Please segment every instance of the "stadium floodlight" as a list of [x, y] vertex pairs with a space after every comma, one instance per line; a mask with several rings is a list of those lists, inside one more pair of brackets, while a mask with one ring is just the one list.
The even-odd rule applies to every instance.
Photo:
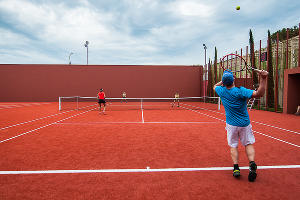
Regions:
[[87, 66], [88, 64], [88, 49], [89, 41], [86, 41], [84, 45], [87, 49]]
[[71, 58], [70, 60], [71, 55], [75, 54], [72, 52], [69, 54], [69, 63], [71, 66]]
[[207, 87], [206, 83], [208, 79], [208, 75], [207, 72], [208, 74], [208, 69], [206, 65], [206, 51], [207, 47], [204, 43], [203, 45], [205, 52], [205, 65], [204, 70], [205, 68], [204, 73], [205, 71], [205, 77], [204, 75], [205, 79], [205, 86], [204, 91], [205, 89], [204, 93], [204, 96], [206, 96], [207, 92]]

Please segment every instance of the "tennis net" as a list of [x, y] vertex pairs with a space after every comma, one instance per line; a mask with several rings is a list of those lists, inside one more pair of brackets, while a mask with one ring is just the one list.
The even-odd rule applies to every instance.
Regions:
[[[185, 109], [202, 110], [206, 109], [209, 110], [220, 110], [220, 97], [184, 97], [175, 99], [175, 98], [105, 98], [106, 104], [106, 111], [113, 110], [142, 110], [140, 109], [149, 110], [163, 110], [176, 109], [187, 110]], [[74, 96], [70, 97], [59, 97], [59, 110], [81, 110], [90, 109], [94, 107], [97, 108], [99, 107], [98, 103], [98, 99], [95, 97], [89, 97]]]

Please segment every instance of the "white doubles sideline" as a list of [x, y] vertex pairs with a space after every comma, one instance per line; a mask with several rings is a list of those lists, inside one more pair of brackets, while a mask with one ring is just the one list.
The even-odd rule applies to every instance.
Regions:
[[[282, 128], [275, 126], [267, 124], [260, 122], [255, 121], [251, 121], [251, 122], [266, 126], [277, 129], [293, 133], [298, 134], [300, 135], [300, 132], [294, 131], [288, 129]], [[225, 115], [225, 113], [220, 112], [208, 109], [202, 108], [192, 105], [186, 104], [181, 104], [184, 105], [194, 108], [204, 110], [208, 110], [206, 111], [217, 113], [223, 115]]]
[[[62, 112], [55, 114], [47, 116], [41, 117], [42, 118], [37, 118], [32, 120], [23, 122], [16, 124], [0, 128], [0, 130], [3, 130], [14, 127], [25, 124], [30, 123], [44, 119], [53, 117], [59, 115], [65, 114], [69, 112], [76, 111], [76, 109], [72, 109], [74, 110], [70, 110], [68, 111]], [[83, 108], [91, 107], [92, 106], [87, 106]]]
[[7, 103], [0, 103], [0, 109], [4, 109], [17, 108], [28, 106], [43, 105], [48, 104], [52, 104], [47, 102], [48, 103], [9, 103], [5, 102]]
[[[281, 142], [300, 148], [300, 146], [296, 144], [291, 143], [277, 138], [260, 132], [253, 130], [253, 132], [278, 141]], [[179, 106], [187, 110], [198, 113], [199, 114], [212, 118], [225, 123], [226, 121], [222, 119], [215, 117], [204, 113], [198, 112], [200, 111], [194, 110], [183, 106]], [[141, 106], [142, 114], [142, 122], [102, 122], [105, 123], [109, 123], [113, 124], [114, 123], [144, 123], [142, 124], [149, 123], [169, 123], [167, 122], [145, 122], [144, 120], [144, 116], [142, 107]], [[60, 123], [58, 122], [54, 124], [77, 124], [75, 123]], [[178, 122], [176, 123], [187, 123], [185, 122]], [[176, 122], [169, 122], [175, 124]], [[78, 123], [82, 125], [85, 123]], [[203, 123], [207, 123], [209, 122], [205, 122]], [[87, 123], [85, 124], [89, 124], [91, 123]], [[193, 123], [192, 121], [191, 123]], [[197, 123], [196, 121], [195, 123]], [[1, 144], [1, 140], [0, 142]]]
[[[282, 130], [293, 133], [300, 134], [300, 132], [293, 131], [288, 129], [282, 128], [275, 126], [259, 122], [253, 121], [251, 121], [251, 122], [266, 126], [271, 127], [273, 128]], [[226, 115], [224, 113], [208, 109], [198, 107], [193, 105], [183, 104], [181, 105], [185, 105], [191, 107], [192, 107], [203, 110], [208, 110], [206, 111], [217, 113], [222, 115]]]
[[[269, 135], [268, 135], [254, 130], [252, 131], [256, 133], [270, 138], [284, 143], [300, 148], [300, 146], [289, 142], [285, 141]], [[225, 120], [217, 118], [218, 117], [211, 116], [207, 114], [199, 112], [200, 111], [194, 110], [186, 107], [180, 106], [183, 108], [189, 110], [193, 112], [195, 112], [202, 115], [218, 120], [223, 122], [227, 122]]]
[[[0, 128], [0, 130], [4, 130], [10, 128], [25, 124], [33, 122], [44, 119], [48, 118], [62, 114], [63, 114], [76, 110], [76, 109], [68, 111], [55, 114], [39, 118], [28, 121], [27, 121], [12, 125]], [[300, 132], [298, 132], [286, 129], [263, 123], [254, 121], [251, 121], [251, 122], [266, 126], [277, 129], [293, 133], [298, 134], [300, 135]], [[184, 104], [184, 103], [180, 105], [185, 105], [191, 107], [199, 109], [206, 110], [210, 112], [218, 113], [219, 114], [223, 115], [225, 114], [217, 111], [215, 111], [208, 109], [202, 108], [192, 105]], [[144, 119], [144, 115], [142, 107], [143, 106], [141, 103], [142, 117], [142, 123], [145, 123]], [[211, 117], [215, 119], [219, 120], [223, 122], [225, 122], [225, 120], [221, 120], [219, 119], [206, 114], [200, 113], [206, 116]], [[186, 109], [189, 110], [194, 110], [189, 108], [188, 108], [181, 106], [181, 107]], [[83, 108], [91, 107], [89, 106], [87, 106]], [[128, 122], [123, 122], [126, 123]], [[162, 122], [165, 123], [167, 122]], [[92, 106], [94, 105], [90, 105]], [[152, 123], [154, 123], [153, 121]], [[188, 123], [187, 121], [186, 123]]]
[[95, 108], [88, 110], [84, 112], [79, 113], [68, 117], [54, 122], [40, 127], [26, 132], [20, 134], [6, 139], [0, 141], [0, 143], [1, 143], [14, 139], [27, 134], [30, 133], [34, 132], [43, 128], [48, 127], [54, 124], [56, 124], [65, 120], [81, 115], [93, 110], [97, 109]]
[[[150, 167], [145, 168], [147, 169], [112, 169], [80, 170], [50, 170], [28, 171], [0, 171], [0, 175], [4, 175], [23, 174], [59, 174], [80, 173], [136, 173], [155, 172], [185, 172], [206, 171], [219, 171], [232, 170], [232, 167], [218, 167], [196, 168], [168, 168], [154, 169], [150, 169]], [[262, 170], [263, 169], [295, 169], [300, 168], [300, 165], [280, 165], [276, 166], [258, 166], [258, 169]], [[243, 166], [245, 167], [240, 167], [241, 170], [249, 169], [249, 167]]]
[[[55, 124], [60, 124], [60, 122], [73, 117], [83, 114], [92, 110], [95, 110], [93, 109], [92, 109], [85, 112], [75, 115], [72, 116], [46, 125], [18, 135], [4, 140], [0, 141], [0, 143], [16, 138], [21, 136], [38, 130], [52, 125]], [[222, 122], [225, 122], [225, 120], [206, 114], [200, 112], [183, 106], [179, 106], [187, 110], [189, 110], [208, 117], [218, 120]], [[253, 131], [257, 133], [276, 140], [293, 146], [300, 148], [300, 146], [283, 140], [264, 134], [256, 131]], [[40, 118], [26, 122], [25, 122], [18, 124], [5, 127], [0, 129], [1, 130], [12, 127], [39, 120], [54, 116], [59, 114], [54, 114], [56, 115], [52, 115]], [[299, 134], [298, 132], [292, 131], [269, 125], [261, 123], [260, 124], [272, 127], [272, 128], [276, 128], [287, 131], [292, 132]], [[148, 123], [144, 121], [144, 117], [142, 105], [141, 103], [142, 117], [142, 123]], [[150, 123], [168, 123], [166, 122], [147, 122]], [[187, 123], [185, 122], [177, 122], [180, 123]], [[222, 114], [224, 113], [217, 112], [217, 113]], [[184, 104], [184, 105], [189, 106], [188, 104]], [[259, 123], [260, 122], [256, 122], [252, 121], [255, 123]], [[130, 122], [123, 122], [126, 123], [132, 123]], [[175, 122], [169, 122], [172, 123], [177, 123]], [[209, 109], [205, 109], [203, 110], [207, 110]], [[195, 107], [196, 106], [191, 106], [193, 107]], [[91, 106], [86, 106], [89, 107]]]

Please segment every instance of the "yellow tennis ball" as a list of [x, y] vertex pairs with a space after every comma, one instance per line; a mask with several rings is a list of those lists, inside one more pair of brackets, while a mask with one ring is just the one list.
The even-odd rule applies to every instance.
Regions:
[[237, 5], [236, 10], [240, 10], [240, 6], [238, 6]]

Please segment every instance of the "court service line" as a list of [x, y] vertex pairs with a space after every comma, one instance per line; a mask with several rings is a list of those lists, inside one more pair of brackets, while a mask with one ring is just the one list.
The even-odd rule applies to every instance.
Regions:
[[141, 112], [142, 110], [142, 123], [145, 123], [144, 118], [144, 113], [142, 108]]
[[[300, 146], [286, 141], [284, 140], [282, 140], [272, 136], [258, 132], [258, 131], [253, 130], [253, 132], [254, 132], [259, 134], [270, 138], [284, 143], [300, 148]], [[226, 121], [212, 116], [202, 113], [198, 111], [193, 110], [188, 108], [186, 108], [182, 106], [181, 107], [191, 111], [195, 112], [199, 114], [204, 115], [208, 117], [210, 117], [221, 121], [226, 122]]]
[[[63, 112], [47, 116], [39, 118], [34, 119], [29, 121], [22, 122], [17, 124], [12, 125], [1, 128], [0, 129], [1, 130], [3, 130], [14, 127], [25, 124], [37, 121], [48, 118], [63, 114], [77, 110], [75, 109], [72, 110]], [[92, 106], [88, 106], [86, 107], [82, 107], [85, 108], [90, 107]]]
[[[275, 126], [267, 124], [260, 122], [255, 121], [251, 121], [251, 122], [266, 126], [277, 129], [293, 133], [300, 135], [300, 132], [294, 131], [288, 129], [282, 128]], [[225, 113], [214, 111], [209, 109], [205, 109], [200, 107], [192, 106], [194, 105], [182, 104], [185, 105], [197, 108], [198, 109], [205, 110], [216, 113], [223, 115], [225, 115]]]
[[[145, 168], [147, 169], [112, 169], [80, 170], [50, 170], [28, 171], [0, 171], [0, 175], [4, 175], [25, 174], [59, 174], [80, 173], [139, 173], [158, 172], [185, 172], [206, 171], [219, 171], [232, 170], [232, 167], [218, 167], [196, 168], [170, 168], [152, 169], [149, 167]], [[262, 170], [269, 169], [299, 169], [300, 165], [280, 165], [278, 166], [258, 166], [258, 169]], [[239, 168], [243, 170], [249, 169], [248, 165], [243, 167]]]
[[71, 116], [57, 121], [46, 125], [40, 127], [26, 132], [20, 134], [9, 138], [4, 140], [1, 140], [0, 143], [1, 143], [14, 139], [27, 134], [30, 133], [34, 132], [43, 128], [44, 128], [48, 127], [52, 125], [68, 119], [81, 115], [96, 109], [97, 108], [93, 108], [93, 109], [88, 110], [84, 112], [76, 114], [77, 115], [73, 115]]
[[143, 101], [141, 101], [141, 105], [142, 117], [142, 123], [146, 122], [144, 120], [143, 104]]
[[148, 122], [71, 122], [55, 123], [58, 125], [89, 125], [106, 124], [212, 124], [221, 123], [219, 122], [150, 122], [146, 121]]

